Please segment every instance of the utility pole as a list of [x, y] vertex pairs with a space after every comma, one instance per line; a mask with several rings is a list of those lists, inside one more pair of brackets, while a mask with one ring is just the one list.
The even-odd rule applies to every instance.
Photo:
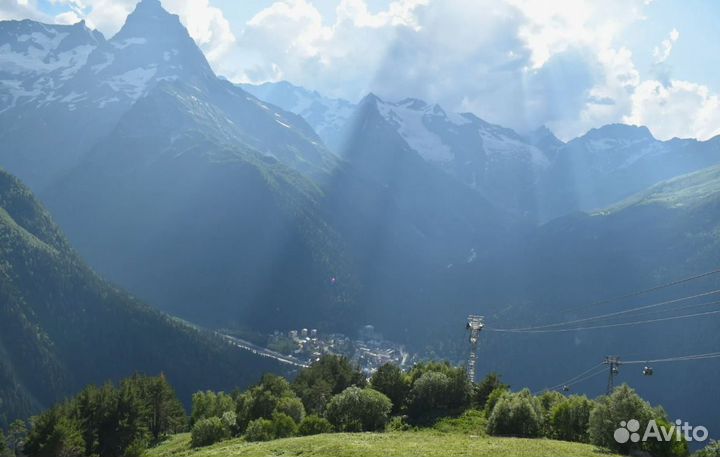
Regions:
[[467, 375], [470, 382], [474, 382], [477, 357], [477, 350], [480, 332], [484, 327], [484, 316], [469, 315], [467, 320], [466, 329], [470, 332], [469, 339], [471, 349], [467, 367]]
[[603, 363], [609, 366], [609, 374], [607, 386], [607, 395], [609, 395], [613, 392], [614, 388], [614, 380], [615, 376], [619, 373], [620, 359], [618, 356], [606, 356], [606, 357]]

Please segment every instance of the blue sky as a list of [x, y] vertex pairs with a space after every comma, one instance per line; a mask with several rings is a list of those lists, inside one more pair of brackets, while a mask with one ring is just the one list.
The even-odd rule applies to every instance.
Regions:
[[[178, 14], [217, 72], [237, 82], [259, 82], [285, 79], [334, 97], [342, 97], [355, 101], [370, 91], [391, 100], [411, 96], [442, 104], [448, 110], [473, 112], [485, 119], [524, 131], [545, 124], [564, 140], [614, 121], [647, 125], [657, 137], [665, 139], [675, 136], [706, 138], [720, 134], [720, 26], [720, 2], [711, 0], [229, 0], [161, 0], [166, 9]], [[82, 18], [109, 37], [117, 31], [138, 0], [0, 0], [0, 19], [27, 17], [51, 22], [70, 23]]]

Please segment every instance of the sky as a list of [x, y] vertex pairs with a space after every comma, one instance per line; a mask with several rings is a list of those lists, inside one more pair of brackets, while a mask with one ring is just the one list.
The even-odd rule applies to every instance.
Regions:
[[[439, 104], [449, 111], [471, 112], [487, 120], [525, 132], [544, 124], [565, 141], [604, 124], [619, 122], [648, 126], [656, 138], [689, 137], [707, 139], [720, 133], [720, 2], [712, 0], [229, 0], [161, 0], [165, 8], [179, 16], [218, 74], [237, 82], [289, 81], [329, 96], [357, 101], [370, 91], [389, 101], [412, 97]], [[0, 0], [0, 19], [31, 18], [47, 22], [72, 23], [82, 19], [109, 37], [118, 31], [137, 0]]]

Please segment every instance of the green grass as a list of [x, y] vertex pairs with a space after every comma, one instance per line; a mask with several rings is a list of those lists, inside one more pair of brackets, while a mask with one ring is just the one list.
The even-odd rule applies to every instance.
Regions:
[[671, 208], [690, 208], [703, 204], [711, 199], [717, 199], [720, 194], [720, 166], [715, 166], [700, 171], [683, 175], [661, 182], [606, 209], [597, 213], [601, 215], [615, 213], [633, 206], [656, 204]]
[[590, 445], [542, 439], [528, 439], [491, 437], [462, 433], [446, 433], [430, 430], [417, 431], [378, 433], [356, 433], [328, 434], [284, 439], [261, 443], [248, 443], [241, 439], [230, 440], [204, 448], [190, 449], [190, 434], [175, 435], [157, 447], [148, 451], [145, 457], [240, 457], [298, 456], [367, 457], [466, 456], [511, 457], [592, 457], [614, 456], [608, 452]]

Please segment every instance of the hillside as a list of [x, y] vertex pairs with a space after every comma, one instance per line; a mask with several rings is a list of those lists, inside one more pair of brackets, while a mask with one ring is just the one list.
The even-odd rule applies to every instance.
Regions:
[[489, 455], [500, 457], [513, 457], [529, 455], [536, 457], [555, 457], [560, 456], [587, 457], [596, 456], [600, 453], [609, 457], [615, 454], [606, 453], [591, 445], [542, 439], [500, 438], [457, 433], [444, 433], [433, 431], [421, 431], [409, 432], [342, 434], [328, 434], [277, 440], [265, 443], [248, 443], [241, 439], [223, 442], [206, 448], [192, 450], [189, 445], [190, 438], [188, 434], [174, 436], [156, 448], [147, 451], [146, 457], [181, 457], [185, 456], [206, 457], [233, 457], [237, 456], [264, 457], [283, 455], [362, 457], [388, 456], [399, 457], [410, 457], [420, 455], [478, 456]]
[[101, 279], [78, 258], [48, 214], [27, 189], [15, 178], [0, 170], [0, 406], [0, 427], [17, 417], [26, 417], [78, 390], [89, 383], [99, 383], [129, 375], [137, 371], [155, 374], [163, 372], [173, 381], [182, 399], [188, 402], [191, 392], [213, 385], [224, 390], [249, 383], [259, 372], [278, 369], [275, 365], [226, 345], [220, 340], [187, 327], [154, 310]]

